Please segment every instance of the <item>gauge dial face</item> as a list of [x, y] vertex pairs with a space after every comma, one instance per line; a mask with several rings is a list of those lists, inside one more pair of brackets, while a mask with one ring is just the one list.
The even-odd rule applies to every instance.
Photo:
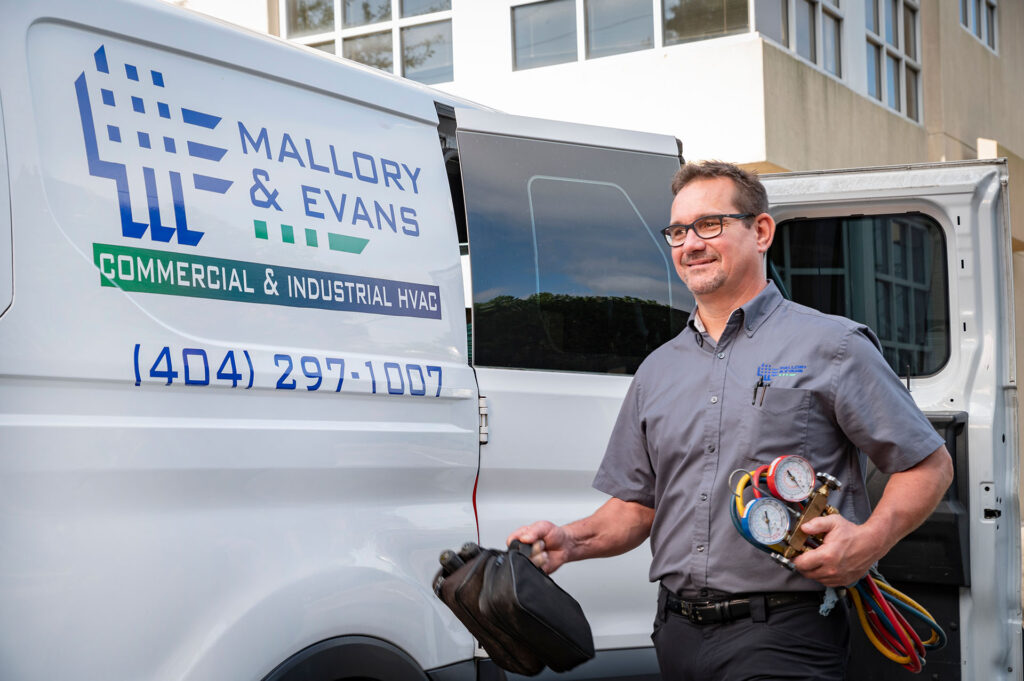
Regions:
[[747, 507], [743, 517], [743, 522], [749, 535], [757, 542], [764, 545], [772, 545], [783, 541], [790, 527], [790, 515], [784, 504], [778, 500], [768, 497], [762, 497], [751, 502]]
[[799, 502], [808, 498], [814, 489], [815, 481], [815, 474], [813, 468], [807, 460], [799, 456], [791, 455], [777, 458], [771, 465], [768, 472], [769, 489], [775, 496], [789, 502]]

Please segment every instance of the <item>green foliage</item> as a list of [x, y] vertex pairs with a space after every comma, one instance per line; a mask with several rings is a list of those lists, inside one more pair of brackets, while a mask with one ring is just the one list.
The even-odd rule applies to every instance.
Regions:
[[474, 306], [475, 348], [477, 365], [631, 374], [649, 353], [678, 334], [685, 324], [688, 314], [658, 302], [631, 297], [579, 296], [543, 292], [526, 297], [501, 296]]

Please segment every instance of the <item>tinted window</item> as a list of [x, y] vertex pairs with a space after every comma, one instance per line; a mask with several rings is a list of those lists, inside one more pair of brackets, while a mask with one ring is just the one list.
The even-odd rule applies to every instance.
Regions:
[[747, 0], [663, 0], [664, 42], [668, 45], [749, 30]]
[[678, 278], [659, 230], [667, 219], [672, 196], [668, 188], [679, 159], [629, 152], [462, 132], [458, 134], [468, 221], [473, 283], [473, 344], [475, 365], [632, 374], [645, 356], [681, 331], [694, 302]]
[[611, 55], [653, 47], [653, 12], [650, 0], [585, 0], [587, 56], [591, 58]]
[[401, 16], [405, 17], [421, 15], [428, 13], [447, 10], [451, 10], [451, 0], [402, 0], [401, 5]]
[[359, 26], [374, 23], [391, 19], [391, 0], [343, 0], [342, 5], [343, 23], [345, 27]]
[[788, 0], [758, 0], [755, 5], [755, 18], [758, 31], [771, 38], [783, 45], [788, 47]]
[[514, 69], [524, 69], [577, 60], [576, 11], [575, 0], [549, 0], [544, 2], [520, 6], [512, 8], [513, 37], [514, 47]]
[[343, 39], [343, 57], [386, 71], [391, 72], [393, 68], [393, 58], [392, 35], [391, 31], [384, 31], [351, 38]]
[[287, 33], [289, 38], [312, 34], [321, 33], [334, 30], [334, 7], [333, 0], [286, 0]]
[[843, 315], [868, 325], [880, 338], [886, 359], [897, 374], [918, 376], [936, 373], [949, 357], [950, 343], [945, 243], [941, 230], [934, 220], [920, 213], [869, 217], [796, 220], [780, 223], [769, 255], [783, 285], [793, 300], [827, 313]]
[[403, 75], [410, 79], [429, 84], [444, 82], [453, 80], [452, 38], [450, 21], [428, 23], [401, 29], [403, 64]]

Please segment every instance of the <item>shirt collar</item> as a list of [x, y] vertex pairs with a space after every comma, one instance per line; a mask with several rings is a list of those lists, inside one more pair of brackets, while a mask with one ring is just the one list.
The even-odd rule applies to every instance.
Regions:
[[[737, 309], [743, 313], [744, 329], [748, 337], [752, 337], [757, 330], [767, 319], [771, 314], [784, 300], [780, 292], [774, 282], [768, 281], [767, 286], [752, 299]], [[706, 329], [697, 312], [696, 305], [689, 318], [688, 325], [699, 334], [706, 334]]]

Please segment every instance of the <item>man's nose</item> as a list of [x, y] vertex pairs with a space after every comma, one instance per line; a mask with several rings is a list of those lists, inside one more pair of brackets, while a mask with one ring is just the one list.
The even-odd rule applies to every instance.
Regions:
[[684, 240], [680, 247], [685, 252], [689, 252], [702, 250], [706, 247], [705, 240], [697, 236], [693, 228], [687, 230]]

